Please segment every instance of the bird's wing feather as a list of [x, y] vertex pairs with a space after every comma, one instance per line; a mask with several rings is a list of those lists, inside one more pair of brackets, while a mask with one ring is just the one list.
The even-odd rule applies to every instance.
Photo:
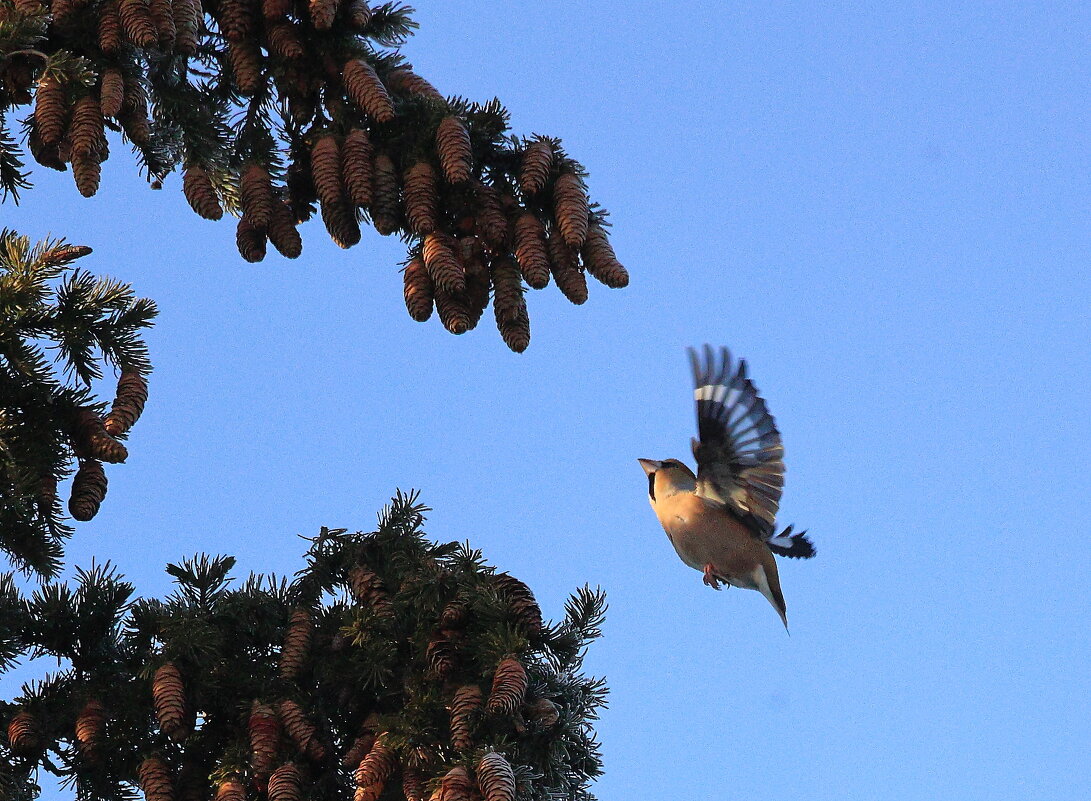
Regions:
[[784, 482], [783, 445], [774, 420], [747, 374], [746, 362], [740, 359], [734, 367], [728, 350], [721, 347], [718, 360], [711, 347], [705, 345], [702, 358], [694, 349], [689, 349], [694, 376], [699, 438], [693, 441], [693, 452], [698, 464], [697, 494], [724, 503], [738, 515], [751, 521], [763, 539], [771, 538]]

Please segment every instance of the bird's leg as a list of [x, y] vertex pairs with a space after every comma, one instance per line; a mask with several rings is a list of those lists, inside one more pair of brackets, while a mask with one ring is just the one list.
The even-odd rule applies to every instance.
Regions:
[[708, 563], [704, 566], [703, 573], [704, 577], [703, 582], [711, 587], [715, 590], [721, 590], [716, 576], [712, 573], [714, 569], [712, 563]]

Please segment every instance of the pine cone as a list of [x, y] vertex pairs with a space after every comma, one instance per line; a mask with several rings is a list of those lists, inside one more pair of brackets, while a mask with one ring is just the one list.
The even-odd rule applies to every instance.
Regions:
[[96, 515], [107, 492], [107, 480], [100, 462], [94, 459], [86, 459], [80, 461], [80, 466], [72, 482], [71, 494], [68, 505], [69, 511], [73, 518], [78, 521], [85, 522], [90, 520]]
[[586, 267], [586, 271], [602, 283], [611, 288], [623, 288], [629, 284], [629, 276], [626, 270], [617, 259], [613, 249], [604, 230], [597, 225], [591, 225], [588, 230], [582, 250], [583, 262]]
[[320, 210], [322, 220], [331, 238], [339, 247], [347, 249], [360, 242], [361, 234], [355, 211], [344, 201], [339, 199], [333, 203], [321, 203]]
[[78, 716], [75, 723], [75, 734], [78, 751], [83, 759], [89, 761], [97, 761], [101, 755], [99, 749], [106, 711], [102, 703], [96, 699], [90, 699], [85, 703]]
[[121, 110], [124, 99], [124, 80], [120, 71], [114, 67], [109, 67], [102, 73], [100, 87], [101, 113], [106, 116], [116, 117]]
[[494, 714], [513, 715], [522, 702], [527, 690], [528, 678], [525, 669], [519, 660], [513, 657], [508, 657], [501, 661], [495, 672], [489, 697], [486, 706], [488, 712]]
[[471, 176], [471, 144], [469, 134], [461, 120], [456, 116], [452, 115], [444, 118], [439, 124], [436, 134], [436, 147], [446, 182], [453, 184], [459, 184], [468, 181]]
[[181, 742], [189, 734], [189, 726], [187, 725], [184, 687], [181, 675], [176, 666], [168, 662], [156, 670], [152, 685], [152, 692], [156, 716], [161, 730], [176, 742]]
[[267, 170], [261, 164], [251, 163], [243, 170], [240, 180], [240, 200], [245, 216], [249, 218], [251, 224], [258, 228], [267, 228], [272, 218], [275, 200], [271, 178]]
[[343, 70], [343, 79], [348, 96], [361, 110], [380, 123], [390, 122], [394, 117], [393, 103], [384, 85], [371, 65], [363, 59], [352, 59], [345, 63]]
[[99, 48], [106, 56], [114, 56], [121, 47], [123, 30], [117, 0], [106, 0], [98, 8], [97, 36]]
[[259, 262], [264, 259], [267, 250], [266, 245], [266, 235], [265, 230], [254, 225], [252, 221], [245, 215], [238, 220], [236, 235], [236, 242], [239, 253], [247, 262], [254, 263]]
[[104, 421], [104, 429], [112, 436], [118, 436], [128, 431], [139, 418], [147, 401], [148, 391], [146, 379], [136, 370], [123, 369], [119, 378], [115, 395], [110, 411]]
[[440, 234], [429, 234], [424, 240], [422, 251], [425, 264], [436, 288], [449, 293], [461, 293], [466, 289], [465, 272], [451, 248], [451, 242], [449, 238]]
[[276, 21], [287, 15], [291, 14], [293, 10], [293, 4], [292, 0], [262, 0], [262, 15], [268, 21]]
[[437, 636], [430, 641], [426, 650], [426, 659], [433, 673], [441, 680], [446, 680], [454, 671], [458, 665], [456, 649], [451, 641], [445, 637]]
[[492, 261], [491, 267], [494, 289], [493, 305], [498, 322], [506, 320], [510, 321], [516, 319], [525, 313], [525, 304], [519, 272], [512, 262], [510, 257], [505, 256]]
[[494, 248], [502, 248], [506, 242], [508, 226], [501, 203], [499, 194], [494, 187], [488, 185], [479, 181], [474, 183], [474, 194], [476, 205], [476, 233], [487, 243]]
[[434, 233], [438, 225], [437, 219], [439, 202], [435, 172], [431, 165], [426, 162], [418, 162], [406, 171], [404, 182], [404, 198], [407, 221], [411, 230], [421, 236]]
[[101, 168], [99, 160], [95, 158], [77, 156], [72, 159], [73, 175], [76, 186], [81, 195], [89, 198], [96, 194], [100, 184], [101, 176]]
[[175, 52], [184, 56], [193, 56], [196, 52], [203, 23], [203, 11], [200, 0], [172, 0], [173, 17], [176, 31]]
[[572, 172], [561, 173], [555, 182], [553, 194], [555, 216], [564, 241], [571, 247], [578, 248], [582, 246], [587, 233], [589, 211], [587, 197], [581, 179]]
[[515, 256], [521, 269], [522, 275], [528, 285], [535, 289], [541, 289], [549, 284], [549, 260], [546, 248], [544, 227], [534, 214], [527, 212], [519, 216], [513, 228]]
[[359, 206], [370, 206], [373, 199], [372, 189], [374, 150], [366, 131], [360, 128], [352, 128], [346, 136], [341, 150], [342, 166], [345, 188], [352, 203]]
[[457, 602], [453, 602], [446, 605], [440, 614], [439, 623], [440, 627], [451, 629], [459, 629], [464, 628], [467, 622], [468, 614], [465, 604]]
[[397, 767], [397, 760], [392, 750], [386, 745], [383, 735], [379, 735], [368, 753], [360, 763], [355, 772], [355, 783], [358, 788], [367, 789], [372, 789], [377, 797], [388, 779]]
[[475, 788], [466, 768], [460, 765], [456, 765], [445, 774], [440, 785], [443, 801], [470, 801]]
[[146, 49], [155, 47], [158, 43], [158, 33], [151, 18], [148, 0], [118, 0], [119, 19], [127, 37], [135, 46]]
[[472, 326], [472, 316], [468, 305], [460, 295], [449, 292], [437, 287], [435, 291], [435, 301], [437, 313], [441, 323], [451, 334], [460, 335], [466, 333]]
[[311, 647], [314, 626], [312, 617], [309, 611], [305, 609], [297, 609], [291, 612], [285, 635], [279, 661], [280, 677], [291, 680], [298, 677], [308, 657]]
[[272, 218], [267, 231], [268, 239], [285, 258], [294, 259], [300, 257], [302, 250], [302, 239], [295, 225], [294, 215], [290, 207], [285, 201], [275, 200]]
[[190, 206], [197, 214], [206, 219], [213, 220], [222, 219], [223, 211], [218, 199], [216, 192], [208, 175], [203, 168], [195, 164], [191, 164], [185, 170], [183, 181], [183, 192]]
[[332, 134], [326, 134], [315, 141], [311, 151], [311, 172], [318, 199], [324, 205], [341, 203], [343, 196], [343, 187], [341, 165], [341, 155], [337, 140]]
[[402, 774], [402, 787], [404, 796], [407, 801], [425, 801], [424, 781], [422, 776], [419, 771], [409, 768], [405, 768]]
[[407, 263], [403, 271], [404, 297], [407, 309], [411, 318], [419, 322], [424, 322], [430, 318], [433, 310], [434, 298], [434, 292], [432, 280], [424, 264], [422, 257], [416, 256]]
[[143, 791], [146, 801], [173, 801], [174, 797], [173, 787], [168, 769], [164, 762], [159, 757], [151, 757], [144, 760], [138, 768], [138, 777], [140, 786]]
[[291, 208], [294, 219], [297, 224], [308, 221], [313, 215], [315, 210], [314, 204], [318, 200], [310, 165], [310, 156], [308, 152], [293, 151], [293, 157], [286, 173], [286, 185], [288, 192], [288, 203]]
[[366, 732], [355, 739], [342, 758], [342, 766], [348, 769], [355, 770], [360, 764], [362, 760], [368, 753], [374, 744], [376, 738], [374, 733]]
[[393, 161], [386, 153], [376, 153], [373, 165], [373, 199], [370, 211], [374, 226], [377, 232], [386, 237], [398, 230], [401, 217], [401, 204], [397, 176]]
[[454, 695], [450, 705], [450, 735], [452, 747], [458, 751], [465, 751], [471, 748], [473, 744], [472, 736], [474, 719], [481, 709], [482, 703], [482, 691], [477, 685], [466, 685], [459, 688]]
[[38, 82], [35, 98], [34, 120], [38, 135], [43, 144], [48, 145], [58, 143], [64, 135], [67, 111], [64, 88], [59, 84], [47, 73]]
[[245, 787], [242, 782], [235, 778], [229, 778], [221, 781], [218, 786], [214, 801], [247, 801]]
[[459, 252], [460, 260], [466, 273], [466, 290], [464, 294], [469, 315], [470, 329], [476, 327], [489, 303], [491, 286], [491, 278], [482, 258], [480, 241], [474, 235], [459, 239]]
[[550, 266], [553, 277], [558, 287], [569, 301], [577, 305], [583, 304], [588, 298], [586, 278], [583, 271], [579, 268], [575, 253], [563, 240], [558, 231], [554, 228], [547, 237], [547, 246], [550, 256]]
[[228, 41], [228, 53], [235, 84], [241, 94], [249, 96], [257, 93], [261, 87], [263, 58], [260, 50], [254, 42], [248, 40], [244, 41]]
[[525, 308], [516, 317], [512, 318], [503, 318], [497, 316], [496, 321], [498, 330], [504, 342], [513, 352], [522, 353], [529, 347], [531, 336], [529, 316]]
[[24, 710], [16, 714], [9, 722], [7, 732], [9, 746], [13, 754], [24, 756], [30, 756], [41, 750], [41, 738], [36, 719], [28, 712]]
[[258, 26], [255, 4], [250, 0], [220, 0], [218, 21], [220, 29], [229, 42], [236, 42], [251, 41], [255, 36]]
[[380, 617], [393, 617], [393, 609], [381, 579], [373, 572], [362, 566], [356, 566], [349, 571], [348, 580], [350, 592], [358, 603], [370, 605]]
[[143, 84], [137, 80], [131, 80], [127, 78], [125, 82], [125, 97], [122, 110], [118, 118], [130, 140], [139, 147], [146, 147], [150, 142], [150, 123], [148, 116], [147, 95]]
[[264, 784], [272, 770], [278, 754], [280, 735], [280, 723], [276, 713], [269, 705], [254, 701], [248, 723], [248, 729], [251, 753], [250, 764], [259, 786]]
[[105, 141], [103, 116], [99, 103], [92, 95], [86, 95], [78, 99], [74, 106], [70, 131], [71, 151], [74, 158], [97, 158]]
[[446, 102], [444, 96], [428, 81], [407, 68], [400, 68], [389, 72], [388, 77], [388, 84], [393, 90], [402, 94], [413, 95], [442, 103]]
[[165, 52], [171, 51], [174, 47], [177, 32], [173, 13], [172, 0], [149, 0], [149, 15], [157, 33], [159, 49]]
[[352, 29], [360, 30], [366, 27], [369, 23], [372, 16], [372, 12], [368, 4], [365, 0], [349, 0], [345, 7], [345, 16], [348, 24]]
[[297, 26], [292, 22], [286, 19], [281, 19], [268, 25], [266, 30], [270, 50], [281, 58], [289, 60], [302, 58], [306, 53]]
[[303, 778], [299, 768], [294, 763], [287, 763], [277, 768], [269, 778], [268, 787], [268, 801], [299, 801], [302, 797]]
[[295, 743], [301, 752], [314, 761], [321, 761], [325, 756], [325, 748], [317, 738], [317, 730], [297, 703], [289, 699], [280, 701], [279, 708], [280, 717], [284, 730]]
[[500, 573], [494, 576], [494, 585], [499, 592], [508, 599], [513, 614], [519, 623], [531, 636], [536, 637], [542, 632], [543, 623], [541, 610], [530, 588], [522, 581], [506, 573]]
[[514, 801], [516, 786], [514, 773], [508, 761], [500, 754], [496, 752], [489, 752], [484, 755], [479, 762], [476, 769], [478, 784], [484, 796], [484, 801]]
[[527, 146], [523, 153], [519, 177], [520, 186], [524, 194], [528, 196], [534, 195], [541, 191], [547, 182], [553, 166], [554, 156], [554, 149], [552, 144], [545, 140], [540, 139]]
[[558, 705], [546, 698], [540, 698], [527, 705], [527, 717], [535, 721], [544, 728], [550, 728], [558, 723], [560, 718]]
[[339, 0], [309, 0], [309, 13], [312, 23], [316, 30], [325, 31], [331, 29], [338, 10]]
[[109, 463], [122, 463], [127, 457], [127, 449], [109, 434], [102, 419], [94, 410], [88, 407], [78, 407], [76, 414], [73, 441], [75, 449], [81, 454]]

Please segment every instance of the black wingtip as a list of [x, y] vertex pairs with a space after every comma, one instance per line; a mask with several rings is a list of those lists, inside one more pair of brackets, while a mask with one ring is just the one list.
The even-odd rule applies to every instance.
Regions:
[[817, 555], [817, 551], [813, 543], [806, 535], [806, 531], [792, 534], [792, 526], [788, 526], [780, 535], [770, 538], [766, 544], [775, 555], [790, 558], [810, 559]]

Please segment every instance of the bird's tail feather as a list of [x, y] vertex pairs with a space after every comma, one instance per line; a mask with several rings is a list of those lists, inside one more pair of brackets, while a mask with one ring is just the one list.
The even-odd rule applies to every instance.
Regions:
[[813, 558], [816, 554], [816, 550], [812, 542], [806, 535], [806, 531], [792, 533], [793, 527], [789, 526], [780, 534], [767, 540], [767, 545], [774, 554], [785, 557], [794, 558]]

